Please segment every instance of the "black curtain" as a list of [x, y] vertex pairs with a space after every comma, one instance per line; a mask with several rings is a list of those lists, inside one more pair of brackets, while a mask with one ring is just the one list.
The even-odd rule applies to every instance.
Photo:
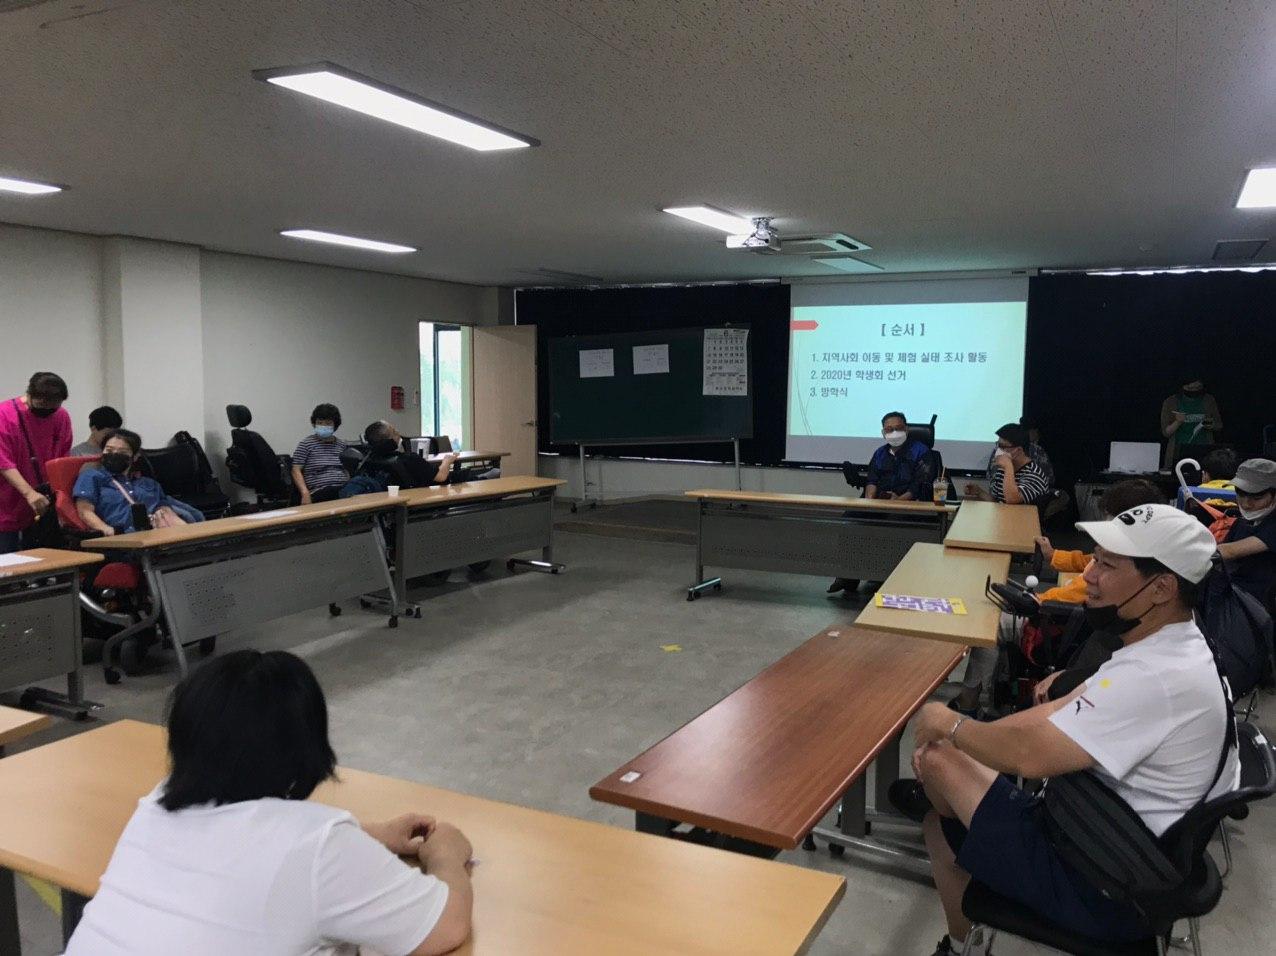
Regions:
[[[517, 322], [538, 326], [538, 441], [540, 451], [577, 454], [576, 445], [552, 445], [549, 440], [548, 341], [563, 336], [730, 325], [749, 327], [752, 361], [753, 439], [741, 441], [742, 462], [759, 465], [780, 465], [784, 454], [788, 364], [789, 286], [776, 284], [736, 284], [730, 285], [592, 290], [534, 290], [517, 292]], [[591, 454], [722, 461], [734, 460], [729, 443], [593, 447]]]
[[1190, 379], [1199, 376], [1218, 401], [1223, 427], [1220, 442], [1232, 445], [1243, 458], [1261, 453], [1261, 427], [1276, 421], [1271, 369], [1276, 353], [1276, 273], [1213, 272], [1146, 276], [1049, 275], [1030, 279], [1025, 413], [1040, 422], [1044, 444], [1055, 465], [1059, 484], [1066, 486], [1107, 466], [1109, 441], [1162, 441], [1158, 417], [1162, 401]]

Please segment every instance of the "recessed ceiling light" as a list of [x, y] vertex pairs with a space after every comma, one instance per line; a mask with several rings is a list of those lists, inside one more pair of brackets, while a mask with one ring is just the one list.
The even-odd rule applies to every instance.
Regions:
[[329, 63], [320, 63], [306, 66], [253, 71], [253, 76], [268, 83], [290, 89], [404, 127], [480, 151], [515, 149], [540, 145], [538, 140], [461, 113]]
[[1236, 204], [1236, 208], [1255, 208], [1276, 207], [1276, 168], [1258, 168], [1250, 170]]
[[665, 207], [663, 211], [732, 234], [741, 234], [750, 233], [755, 229], [751, 219], [730, 213], [705, 205], [695, 206]]
[[62, 191], [64, 187], [47, 184], [10, 178], [0, 177], [0, 191], [12, 192], [22, 194], [35, 195], [55, 193]]
[[348, 236], [310, 229], [281, 230], [281, 235], [293, 238], [381, 252], [399, 254], [417, 252], [416, 248], [408, 246]]

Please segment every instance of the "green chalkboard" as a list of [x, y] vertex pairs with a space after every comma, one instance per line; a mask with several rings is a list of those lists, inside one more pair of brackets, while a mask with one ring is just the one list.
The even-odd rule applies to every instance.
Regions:
[[[551, 417], [550, 436], [554, 444], [631, 444], [651, 442], [694, 442], [753, 437], [752, 356], [749, 352], [749, 394], [744, 396], [704, 396], [704, 327], [590, 336], [575, 336], [553, 339], [548, 342]], [[668, 345], [668, 373], [634, 374], [634, 347]], [[582, 378], [581, 351], [612, 350], [613, 375]]]

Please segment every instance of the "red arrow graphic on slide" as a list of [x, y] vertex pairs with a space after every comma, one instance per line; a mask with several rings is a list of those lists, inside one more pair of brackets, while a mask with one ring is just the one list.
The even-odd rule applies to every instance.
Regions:
[[790, 329], [795, 332], [800, 331], [815, 331], [818, 327], [818, 322], [814, 320], [791, 320]]

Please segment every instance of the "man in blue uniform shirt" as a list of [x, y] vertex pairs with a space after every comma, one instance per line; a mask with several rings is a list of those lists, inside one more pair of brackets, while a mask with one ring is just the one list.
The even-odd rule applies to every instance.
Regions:
[[[882, 435], [886, 443], [877, 449], [869, 464], [864, 497], [893, 500], [930, 500], [934, 475], [931, 474], [929, 449], [924, 443], [908, 438], [906, 418], [902, 412], [891, 411], [882, 418]], [[858, 580], [837, 577], [827, 589], [827, 593], [852, 592], [858, 587]]]

